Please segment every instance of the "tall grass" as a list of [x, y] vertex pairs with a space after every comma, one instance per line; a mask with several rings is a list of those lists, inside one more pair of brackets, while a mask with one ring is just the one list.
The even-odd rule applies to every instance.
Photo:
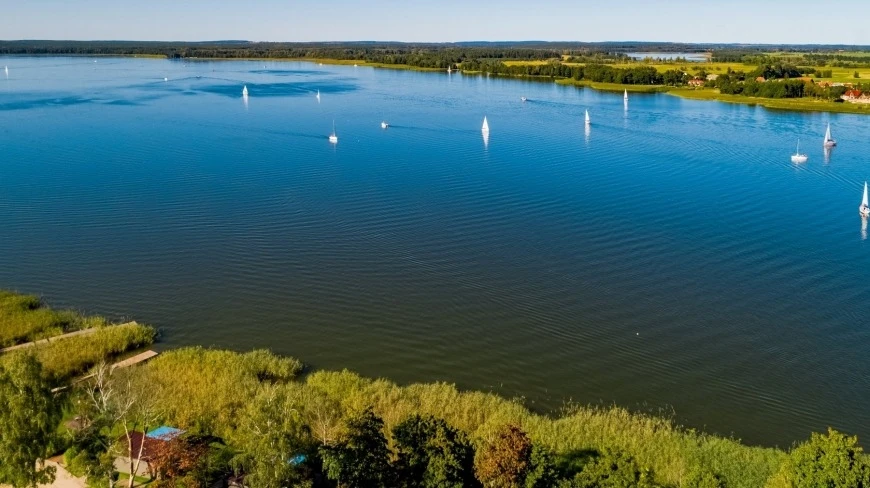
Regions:
[[399, 423], [413, 414], [430, 415], [442, 418], [468, 435], [477, 445], [491, 438], [498, 429], [508, 423], [520, 425], [535, 442], [549, 448], [561, 459], [568, 462], [593, 450], [616, 449], [628, 452], [643, 466], [652, 469], [657, 481], [668, 486], [689, 486], [685, 481], [688, 474], [694, 472], [714, 473], [726, 481], [728, 487], [761, 487], [776, 474], [786, 455], [781, 450], [746, 446], [737, 441], [682, 429], [666, 419], [632, 413], [624, 409], [573, 407], [558, 417], [534, 414], [519, 402], [483, 392], [460, 392], [454, 385], [443, 383], [399, 385], [383, 379], [368, 379], [349, 371], [320, 371], [310, 374], [302, 382], [290, 381], [300, 368], [298, 361], [278, 357], [262, 351], [244, 354], [195, 348], [172, 351], [144, 366], [139, 374], [150, 383], [168, 423], [232, 439], [247, 404], [264, 388], [286, 388], [288, 397], [297, 398], [296, 406], [319, 438], [335, 436], [341, 425], [335, 420], [355, 415], [370, 406], [384, 419], [387, 435]]
[[142, 371], [143, 379], [151, 385], [156, 400], [166, 418], [179, 427], [225, 436], [234, 428], [239, 413], [255, 394], [261, 383], [287, 382], [295, 378], [303, 366], [298, 360], [276, 356], [268, 351], [260, 350], [242, 354], [227, 351], [198, 348], [186, 348], [167, 352], [149, 362]]
[[35, 347], [7, 353], [0, 356], [0, 361], [7, 361], [16, 354], [34, 354], [43, 365], [45, 373], [55, 381], [61, 381], [84, 372], [101, 361], [111, 359], [124, 352], [151, 344], [155, 340], [156, 334], [154, 328], [132, 323], [122, 325], [101, 327], [91, 334], [60, 339]]
[[43, 306], [39, 298], [33, 295], [22, 295], [0, 289], [0, 348], [39, 339], [53, 336], [80, 329], [105, 325], [107, 321], [100, 317], [85, 317], [78, 313], [67, 310], [55, 311]]

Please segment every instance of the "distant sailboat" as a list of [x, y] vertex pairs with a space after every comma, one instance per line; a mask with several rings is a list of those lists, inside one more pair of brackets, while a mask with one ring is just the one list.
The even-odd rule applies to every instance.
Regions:
[[588, 109], [585, 112], [585, 125], [587, 126], [591, 125], [591, 121]]
[[9, 73], [8, 66], [3, 67], [5, 68], [5, 76], [6, 74], [7, 78]]
[[447, 73], [448, 71], [448, 74], [452, 73], [452, 67], [448, 66]]
[[791, 156], [791, 161], [794, 163], [803, 163], [807, 161], [809, 157], [805, 154], [800, 153], [799, 144], [799, 139], [797, 145], [796, 153]]
[[628, 98], [627, 88], [624, 92], [624, 101], [628, 101], [629, 96]]
[[319, 103], [321, 99], [321, 98], [319, 90], [317, 90], [316, 98]]
[[833, 147], [837, 145], [837, 142], [832, 138], [831, 133], [831, 131], [830, 122], [827, 126], [827, 127], [823, 144], [824, 147], [828, 148]]
[[164, 77], [164, 82], [167, 82], [168, 81], [168, 77]]
[[329, 137], [329, 142], [333, 144], [337, 144], [338, 140], [335, 129], [335, 124], [333, 120], [333, 129], [332, 133]]
[[528, 99], [524, 96], [522, 96], [521, 99], [522, 102], [526, 102], [527, 100]]
[[868, 185], [866, 181], [865, 182], [863, 195], [862, 202], [859, 208], [859, 213], [864, 217], [870, 216], [870, 203], [868, 203]]
[[386, 121], [382, 121], [381, 123], [381, 127], [382, 129], [386, 129], [390, 126], [389, 125]]
[[485, 115], [483, 122], [481, 130], [485, 133], [489, 133], [489, 127], [488, 122], [486, 117]]
[[248, 94], [248, 90], [246, 86], [246, 84], [243, 88], [242, 92], [242, 96], [245, 97], [247, 97], [249, 93]]

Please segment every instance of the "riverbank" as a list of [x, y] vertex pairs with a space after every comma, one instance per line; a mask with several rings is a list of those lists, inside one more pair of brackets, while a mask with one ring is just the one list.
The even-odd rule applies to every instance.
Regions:
[[[270, 455], [259, 441], [280, 437], [310, 458], [319, 458], [326, 447], [340, 444], [357, 418], [368, 410], [375, 415], [386, 446], [396, 446], [398, 426], [416, 416], [441, 420], [469, 441], [469, 449], [485, 450], [494, 436], [508, 425], [519, 429], [542, 452], [552, 480], [586, 476], [600, 456], [621, 456], [620, 473], [656, 486], [679, 487], [789, 487], [792, 455], [781, 449], [746, 446], [738, 440], [711, 435], [674, 424], [670, 419], [631, 412], [624, 408], [567, 405], [558, 416], [532, 413], [522, 402], [479, 391], [462, 391], [450, 383], [400, 385], [385, 379], [366, 378], [350, 371], [311, 371], [301, 378], [302, 362], [261, 350], [244, 353], [187, 346], [166, 352], [151, 360], [115, 374], [127, 389], [120, 401], [150, 409], [154, 418], [142, 429], [165, 424], [211, 440], [211, 445], [242, 455], [242, 467], [250, 474], [263, 468], [245, 454]], [[76, 445], [71, 470], [79, 476], [84, 465], [76, 429], [64, 427], [56, 445], [63, 451]], [[95, 386], [79, 383], [85, 390], [65, 393], [73, 396], [54, 398], [66, 404], [67, 418], [87, 418], [88, 407], [80, 402], [88, 396], [75, 396]], [[65, 366], [66, 359], [56, 354], [36, 354], [45, 372], [58, 383], [68, 380], [50, 373]], [[117, 351], [98, 348], [87, 364], [92, 366], [112, 358]], [[13, 319], [0, 321], [0, 329], [14, 328], [29, 320], [28, 313], [16, 313]], [[310, 464], [284, 476], [319, 476], [319, 463]], [[17, 352], [0, 356], [0, 368], [10, 360]], [[119, 433], [117, 424], [106, 425], [107, 432]], [[93, 343], [81, 343], [77, 349], [92, 349]], [[51, 310], [41, 305], [30, 310]], [[34, 346], [37, 352], [48, 347]], [[7, 292], [5, 298], [18, 296]]]

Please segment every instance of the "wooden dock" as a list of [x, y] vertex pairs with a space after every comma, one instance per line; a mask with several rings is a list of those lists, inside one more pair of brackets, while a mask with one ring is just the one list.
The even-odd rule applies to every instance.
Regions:
[[[159, 355], [158, 351], [148, 350], [111, 365], [109, 370], [113, 370], [117, 368], [124, 368], [136, 365], [151, 359]], [[87, 380], [95, 376], [95, 372], [75, 379], [70, 382], [70, 385], [74, 385]], [[62, 386], [53, 389], [52, 392], [64, 390], [69, 386]]]
[[148, 350], [116, 363], [111, 366], [112, 369], [119, 368], [123, 368], [135, 365], [141, 363], [150, 359], [158, 355], [159, 353], [153, 350]]

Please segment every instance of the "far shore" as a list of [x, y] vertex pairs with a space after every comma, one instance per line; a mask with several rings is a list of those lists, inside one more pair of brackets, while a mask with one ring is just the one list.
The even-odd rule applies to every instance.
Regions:
[[[761, 106], [773, 110], [782, 110], [804, 112], [818, 112], [860, 114], [870, 115], [870, 104], [825, 101], [808, 98], [765, 98], [737, 95], [721, 94], [718, 89], [704, 88], [676, 87], [661, 85], [634, 85], [594, 82], [586, 80], [576, 80], [568, 78], [557, 78], [537, 76], [524, 76], [492, 75], [503, 77], [543, 81], [552, 80], [559, 85], [567, 85], [607, 92], [662, 93], [693, 100], [705, 100]], [[333, 65], [354, 66], [425, 72], [445, 72], [445, 69], [420, 67], [403, 64], [372, 63], [360, 60], [348, 60], [325, 58], [279, 58], [275, 57], [225, 58], [191, 57], [183, 59], [194, 61], [256, 61], [279, 62], [302, 62]], [[142, 54], [130, 55], [62, 55], [76, 57], [126, 57], [156, 59], [167, 59], [161, 55]], [[463, 70], [458, 67], [455, 71], [471, 75], [484, 75], [482, 71]]]

